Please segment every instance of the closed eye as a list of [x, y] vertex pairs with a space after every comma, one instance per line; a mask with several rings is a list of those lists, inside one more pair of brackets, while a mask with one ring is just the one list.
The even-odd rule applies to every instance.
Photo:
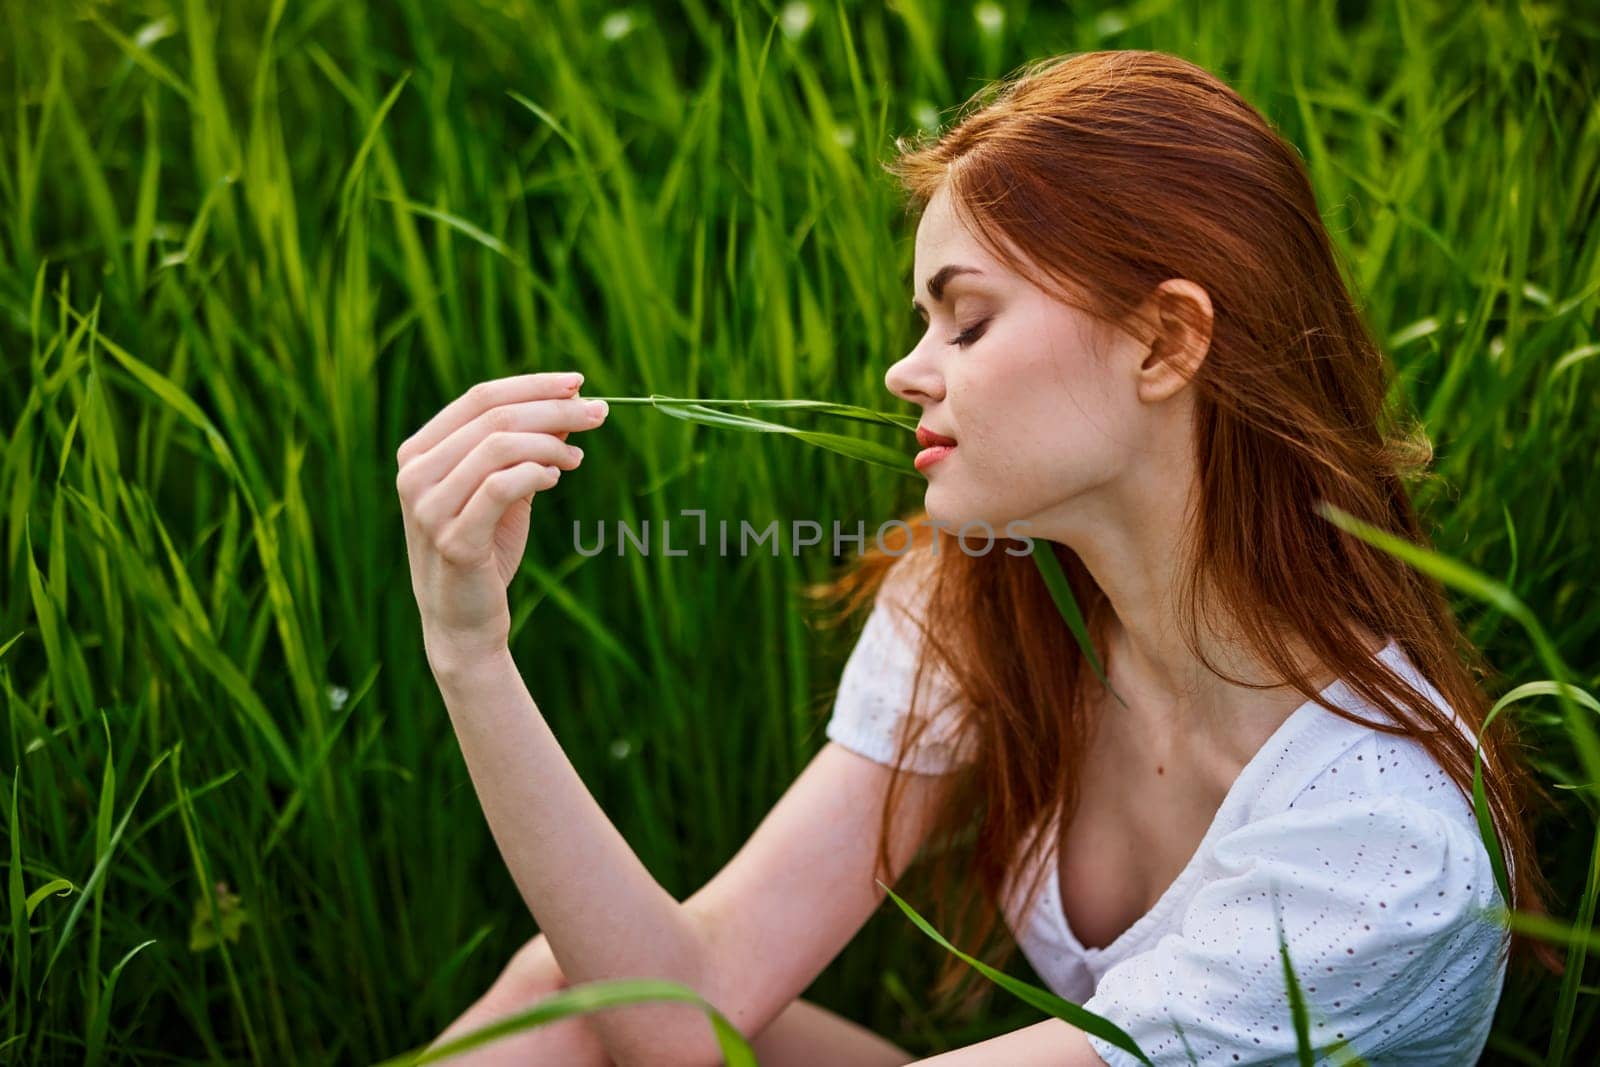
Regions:
[[976, 323], [959, 334], [948, 343], [964, 348], [969, 346], [980, 338], [991, 320], [986, 318]]

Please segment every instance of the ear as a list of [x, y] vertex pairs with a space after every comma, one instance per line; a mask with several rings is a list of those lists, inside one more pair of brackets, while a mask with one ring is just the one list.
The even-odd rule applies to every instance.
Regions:
[[1160, 282], [1148, 300], [1152, 306], [1150, 320], [1156, 324], [1149, 336], [1149, 349], [1138, 370], [1138, 395], [1143, 402], [1156, 403], [1175, 395], [1197, 374], [1210, 348], [1213, 318], [1212, 304], [1206, 289], [1186, 279], [1174, 278]]

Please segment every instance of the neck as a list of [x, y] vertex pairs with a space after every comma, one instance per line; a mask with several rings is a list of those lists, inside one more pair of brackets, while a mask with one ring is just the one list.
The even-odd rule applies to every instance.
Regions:
[[[1186, 619], [1178, 594], [1189, 554], [1185, 532], [1196, 516], [1198, 486], [1191, 473], [1179, 480], [1170, 464], [1143, 464], [1130, 479], [1077, 497], [1029, 521], [1032, 529], [1073, 549], [1107, 597], [1112, 614], [1107, 627], [1106, 663], [1112, 685], [1129, 705], [1116, 711], [1140, 736], [1176, 739], [1197, 732], [1231, 737], [1255, 734], [1258, 726], [1271, 729], [1304, 700], [1226, 628], [1225, 614], [1202, 585], [1194, 619]], [[1258, 689], [1228, 681], [1207, 667], [1197, 650], [1221, 672], [1255, 685], [1276, 685], [1280, 688]], [[1185, 638], [1185, 622], [1193, 621], [1194, 650]]]

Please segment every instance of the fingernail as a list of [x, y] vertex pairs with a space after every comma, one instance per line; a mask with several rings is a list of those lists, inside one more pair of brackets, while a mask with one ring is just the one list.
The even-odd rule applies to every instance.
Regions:
[[602, 400], [589, 401], [587, 409], [591, 416], [597, 418], [603, 418], [608, 412], [608, 405], [606, 401]]
[[580, 447], [571, 445], [572, 449], [573, 458], [580, 461], [583, 457], [584, 453]]
[[584, 375], [580, 372], [575, 372], [567, 376], [567, 387], [570, 389], [576, 389], [581, 386], [584, 380]]

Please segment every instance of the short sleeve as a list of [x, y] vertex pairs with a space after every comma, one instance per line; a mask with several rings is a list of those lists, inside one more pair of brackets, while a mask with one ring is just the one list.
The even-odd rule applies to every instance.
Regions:
[[[1316, 1063], [1343, 1062], [1331, 1047], [1342, 1042], [1369, 1062], [1391, 1064], [1474, 1063], [1485, 1045], [1504, 979], [1504, 923], [1496, 916], [1501, 900], [1483, 844], [1469, 825], [1413, 800], [1389, 796], [1282, 811], [1226, 833], [1212, 852], [1212, 875], [1188, 904], [1177, 931], [1106, 971], [1084, 1007], [1127, 1031], [1155, 1065], [1296, 1063], [1297, 1044], [1274, 918], [1277, 914], [1305, 1005]], [[1110, 1067], [1134, 1067], [1138, 1058], [1093, 1035], [1089, 1042]]]
[[[914, 724], [911, 714], [912, 688], [922, 643], [914, 620], [926, 599], [925, 569], [916, 572], [903, 566], [914, 561], [909, 557], [892, 566], [842, 672], [825, 734], [831, 740], [876, 762], [893, 765], [905, 730]], [[971, 742], [961, 727], [961, 704], [948, 674], [931, 664], [925, 672], [916, 721], [927, 721], [903, 764], [906, 769], [925, 774], [949, 773], [971, 761]]]

